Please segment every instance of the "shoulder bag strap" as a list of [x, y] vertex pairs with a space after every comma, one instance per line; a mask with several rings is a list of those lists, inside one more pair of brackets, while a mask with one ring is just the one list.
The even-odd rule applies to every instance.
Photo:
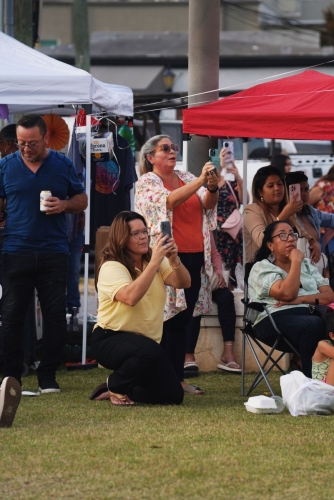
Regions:
[[230, 183], [228, 183], [230, 182], [226, 180], [227, 185], [228, 185], [231, 192], [235, 200], [237, 207], [238, 210], [239, 208], [239, 204], [237, 198], [233, 189]]

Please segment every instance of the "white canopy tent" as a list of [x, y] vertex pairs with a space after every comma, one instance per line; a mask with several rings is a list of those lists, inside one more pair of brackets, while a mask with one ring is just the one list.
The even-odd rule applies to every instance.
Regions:
[[59, 114], [73, 114], [73, 107], [85, 104], [91, 104], [94, 112], [104, 111], [123, 116], [133, 116], [133, 94], [131, 89], [125, 86], [105, 84], [94, 78], [87, 72], [56, 60], [37, 51], [0, 32], [0, 58], [1, 62], [0, 83], [0, 104], [7, 104], [10, 113], [22, 113], [33, 112], [44, 113], [53, 112]]
[[[74, 114], [78, 106], [91, 105], [93, 113], [105, 112], [119, 116], [133, 116], [133, 94], [131, 89], [125, 86], [105, 84], [94, 78], [87, 72], [51, 58], [35, 50], [0, 32], [0, 59], [1, 63], [0, 82], [0, 105], [7, 105], [9, 114], [18, 113], [41, 113]], [[85, 248], [84, 307], [82, 365], [86, 364], [87, 321], [88, 309], [88, 262], [89, 230], [85, 230]], [[86, 182], [86, 191], [88, 198], [88, 206], [86, 210], [86, 228], [90, 228], [90, 183]], [[87, 114], [86, 139], [86, 150], [90, 152], [91, 137], [90, 132], [91, 116]], [[91, 172], [90, 155], [86, 155], [86, 178], [90, 180]]]

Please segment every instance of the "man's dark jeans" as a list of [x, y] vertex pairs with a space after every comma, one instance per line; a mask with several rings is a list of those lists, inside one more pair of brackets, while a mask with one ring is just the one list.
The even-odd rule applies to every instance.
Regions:
[[3, 377], [12, 376], [21, 382], [21, 376], [24, 358], [23, 337], [23, 326], [29, 303], [36, 287], [43, 317], [43, 336], [41, 361], [37, 371], [38, 380], [48, 377], [54, 377], [56, 369], [61, 362], [62, 354], [66, 338], [66, 285], [68, 269], [68, 256], [64, 254], [31, 254], [27, 255], [11, 254], [3, 254], [2, 260], [3, 270], [3, 286], [4, 294], [3, 298], [1, 338], [4, 363]]

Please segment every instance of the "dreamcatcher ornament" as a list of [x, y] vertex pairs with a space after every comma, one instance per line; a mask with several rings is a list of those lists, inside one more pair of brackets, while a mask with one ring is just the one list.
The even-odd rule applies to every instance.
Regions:
[[58, 151], [62, 150], [66, 146], [68, 142], [70, 137], [70, 133], [67, 125], [63, 118], [55, 114], [47, 114], [42, 117], [46, 124], [48, 132], [50, 133], [50, 137], [48, 146], [52, 149]]

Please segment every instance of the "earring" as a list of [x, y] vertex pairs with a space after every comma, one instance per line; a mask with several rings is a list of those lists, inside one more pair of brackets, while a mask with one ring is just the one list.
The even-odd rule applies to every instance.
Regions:
[[272, 251], [269, 256], [266, 258], [272, 263], [274, 262], [276, 258], [274, 253]]
[[262, 195], [260, 198], [261, 202], [265, 201], [264, 200]]

